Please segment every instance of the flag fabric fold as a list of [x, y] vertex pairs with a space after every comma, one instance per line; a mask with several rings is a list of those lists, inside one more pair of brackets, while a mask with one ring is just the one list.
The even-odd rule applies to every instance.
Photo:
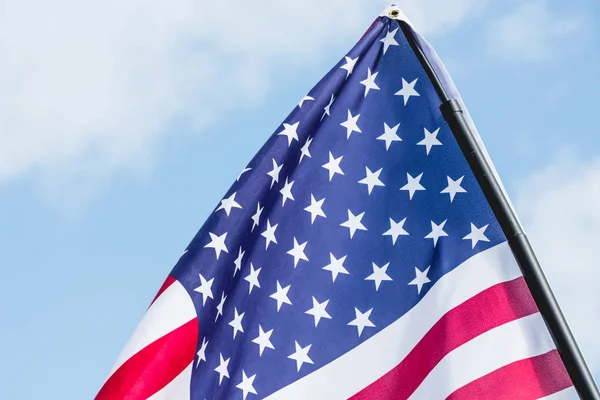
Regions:
[[[180, 258], [113, 368], [96, 399], [288, 399], [503, 399], [578, 398], [495, 217], [439, 109], [440, 99], [398, 25], [403, 14], [389, 15], [394, 6], [379, 17], [363, 37], [299, 103], [242, 172]], [[429, 56], [454, 95], [455, 90], [433, 50], [423, 41]]]

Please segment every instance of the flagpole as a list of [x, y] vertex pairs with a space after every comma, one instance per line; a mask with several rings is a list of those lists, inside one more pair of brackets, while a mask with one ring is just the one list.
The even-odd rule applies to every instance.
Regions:
[[600, 400], [600, 394], [578, 346], [554, 296], [530, 244], [512, 208], [465, 118], [458, 99], [450, 99], [435, 71], [419, 44], [412, 29], [407, 22], [399, 20], [400, 27], [436, 90], [442, 102], [440, 109], [474, 174], [487, 200], [505, 235], [541, 315], [544, 319], [568, 373], [581, 399], [588, 400]]

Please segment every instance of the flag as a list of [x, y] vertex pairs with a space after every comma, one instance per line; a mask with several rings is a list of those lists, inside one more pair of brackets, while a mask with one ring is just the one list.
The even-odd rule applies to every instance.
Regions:
[[[299, 103], [238, 177], [178, 261], [118, 359], [96, 398], [100, 400], [129, 399], [366, 399], [501, 399], [576, 398], [576, 392], [498, 223], [439, 108], [441, 101], [398, 24], [405, 17], [393, 6], [376, 20], [364, 36]], [[434, 51], [418, 36], [449, 91], [455, 91]]]

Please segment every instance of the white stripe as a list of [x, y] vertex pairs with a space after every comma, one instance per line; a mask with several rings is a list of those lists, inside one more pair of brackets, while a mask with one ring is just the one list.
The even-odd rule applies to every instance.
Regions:
[[538, 400], [579, 400], [580, 398], [576, 390], [573, 386], [570, 387], [554, 394], [544, 397]]
[[[372, 383], [399, 364], [419, 341], [444, 314], [480, 292], [496, 284], [514, 279], [521, 276], [507, 243], [503, 243], [474, 256], [440, 279], [420, 302], [401, 318], [357, 347], [325, 366], [273, 394], [267, 398], [290, 400], [299, 399], [324, 400], [345, 399], [355, 394]], [[374, 309], [372, 315], [376, 317], [378, 309]]]
[[146, 400], [190, 400], [190, 386], [193, 362], [166, 386], [158, 392]]
[[158, 297], [148, 310], [119, 356], [109, 375], [111, 375], [125, 362], [131, 357], [148, 345], [191, 320], [197, 316], [192, 300], [183, 286], [176, 280]]
[[424, 400], [445, 398], [458, 389], [469, 383], [513, 362], [547, 353], [555, 348], [541, 315], [537, 313], [505, 324], [482, 334], [454, 350], [445, 357], [441, 361], [430, 373], [409, 399], [415, 400], [420, 399]]

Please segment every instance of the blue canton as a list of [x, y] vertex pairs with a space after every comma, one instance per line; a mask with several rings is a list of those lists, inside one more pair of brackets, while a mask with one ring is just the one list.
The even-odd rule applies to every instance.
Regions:
[[199, 340], [191, 384], [192, 399], [230, 399], [263, 398], [336, 359], [396, 321], [422, 299], [438, 279], [475, 254], [506, 240], [439, 109], [440, 100], [394, 19], [380, 18], [354, 48], [308, 93], [248, 165], [207, 220], [171, 273], [188, 291], [199, 315]]

